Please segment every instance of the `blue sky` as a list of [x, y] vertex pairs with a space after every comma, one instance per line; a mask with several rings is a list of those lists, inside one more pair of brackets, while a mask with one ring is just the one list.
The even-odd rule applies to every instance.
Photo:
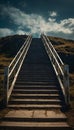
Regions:
[[17, 34], [30, 34], [30, 33], [35, 37], [39, 37], [41, 33], [45, 33], [46, 35], [55, 36], [61, 37], [69, 39], [73, 39], [74, 41], [74, 0], [1, 0], [0, 3], [0, 37]]

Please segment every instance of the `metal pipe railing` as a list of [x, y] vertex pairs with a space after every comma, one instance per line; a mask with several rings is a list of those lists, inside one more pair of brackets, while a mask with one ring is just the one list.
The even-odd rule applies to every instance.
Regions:
[[4, 101], [3, 102], [5, 106], [7, 106], [9, 99], [13, 89], [18, 75], [22, 65], [27, 53], [30, 46], [32, 40], [32, 36], [30, 35], [29, 35], [24, 43], [16, 55], [12, 61], [9, 66], [5, 67], [4, 78]]
[[46, 35], [42, 34], [41, 37], [45, 47], [47, 53], [51, 61], [52, 65], [54, 69], [58, 80], [60, 85], [65, 99], [65, 102], [68, 106], [70, 102], [69, 85], [69, 66], [64, 64], [58, 54], [50, 41]]

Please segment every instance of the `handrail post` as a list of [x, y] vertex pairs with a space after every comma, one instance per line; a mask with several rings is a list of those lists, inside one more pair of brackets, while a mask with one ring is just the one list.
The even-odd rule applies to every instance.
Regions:
[[66, 94], [65, 92], [66, 96], [65, 94], [66, 98], [66, 104], [69, 105], [70, 105], [70, 98], [69, 85], [69, 66], [68, 65], [64, 65], [64, 82], [65, 90]]
[[9, 76], [8, 78], [9, 71], [9, 67], [5, 67], [4, 74], [4, 93], [3, 97], [4, 95], [3, 105], [6, 107], [8, 103], [8, 93], [9, 81]]

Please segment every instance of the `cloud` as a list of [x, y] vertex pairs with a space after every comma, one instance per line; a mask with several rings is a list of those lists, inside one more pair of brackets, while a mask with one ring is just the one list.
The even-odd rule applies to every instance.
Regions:
[[[8, 16], [10, 19], [12, 23], [12, 24], [16, 25], [17, 28], [15, 32], [19, 34], [32, 33], [34, 37], [35, 36], [39, 36], [41, 33], [42, 32], [46, 33], [44, 34], [48, 34], [52, 35], [51, 34], [56, 36], [57, 35], [63, 37], [61, 36], [67, 37], [72, 35], [73, 37], [74, 31], [74, 19], [72, 18], [65, 19], [61, 20], [58, 22], [57, 23], [57, 19], [53, 17], [57, 16], [57, 13], [53, 11], [49, 13], [51, 14], [49, 15], [52, 17], [50, 17], [47, 19], [46, 19], [40, 15], [31, 13], [32, 14], [28, 14], [24, 12], [17, 8], [11, 7], [5, 7], [5, 5], [2, 9], [2, 15]], [[13, 30], [12, 32], [9, 28], [8, 31], [8, 35], [9, 33], [12, 34]]]
[[21, 35], [26, 35], [24, 34], [28, 35], [29, 33], [24, 31], [20, 29], [21, 30], [16, 30], [16, 32], [14, 33]]
[[54, 19], [50, 18], [47, 20], [50, 22], [55, 22], [57, 20], [53, 18]]
[[10, 30], [12, 29], [4, 28], [0, 28], [0, 37], [2, 37], [14, 34], [14, 31]]
[[51, 17], [56, 17], [57, 16], [57, 12], [53, 11], [50, 11], [49, 14]]

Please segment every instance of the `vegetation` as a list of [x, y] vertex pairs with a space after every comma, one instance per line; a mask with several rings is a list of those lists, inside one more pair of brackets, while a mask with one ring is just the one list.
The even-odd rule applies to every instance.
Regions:
[[70, 81], [70, 109], [66, 112], [66, 116], [67, 114], [69, 124], [74, 127], [74, 41], [72, 40], [67, 40], [62, 38], [52, 37], [49, 36], [50, 41], [52, 42], [54, 47], [55, 47], [56, 50], [59, 54], [61, 58], [64, 63], [69, 65], [69, 69], [70, 75], [69, 73]]
[[2, 95], [1, 95], [3, 90], [3, 86], [4, 74], [4, 70], [5, 66], [8, 66], [18, 51], [20, 47], [21, 47], [25, 40], [27, 36], [25, 35], [13, 35], [15, 36], [11, 36], [0, 38], [0, 101], [2, 99]]

